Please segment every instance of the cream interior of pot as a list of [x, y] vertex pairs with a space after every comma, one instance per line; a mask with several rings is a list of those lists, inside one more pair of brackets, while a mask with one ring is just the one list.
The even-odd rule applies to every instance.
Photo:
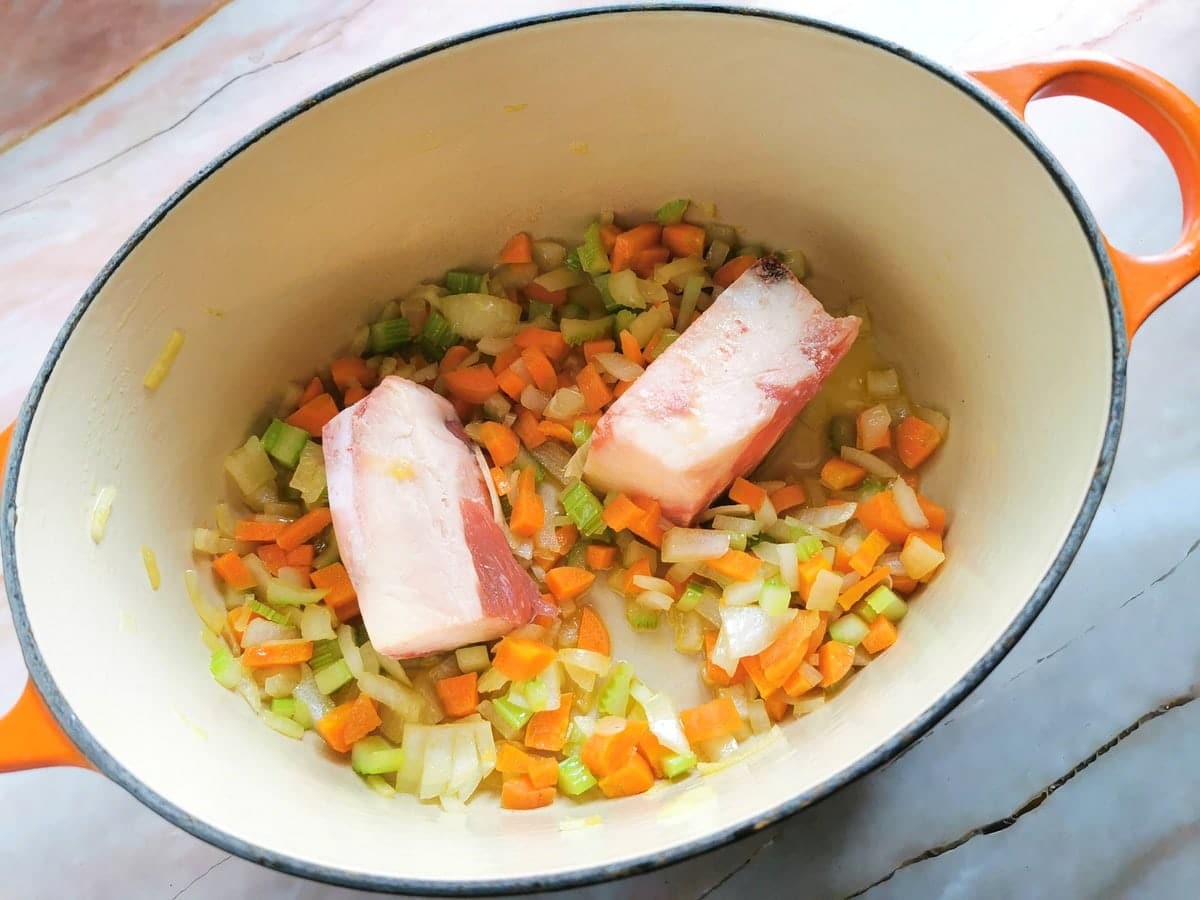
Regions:
[[[20, 467], [16, 561], [33, 637], [66, 701], [104, 751], [153, 791], [200, 821], [267, 850], [355, 873], [449, 883], [540, 877], [660, 854], [752, 821], [846, 771], [895, 737], [970, 673], [1020, 613], [1048, 571], [1078, 514], [1098, 459], [1110, 400], [1111, 332], [1099, 269], [1077, 216], [1052, 176], [1008, 126], [960, 89], [910, 61], [857, 40], [805, 26], [727, 14], [659, 11], [594, 16], [493, 34], [392, 68], [320, 103], [251, 144], [184, 197], [126, 257], [83, 316], [49, 377]], [[715, 202], [721, 219], [770, 244], [805, 249], [818, 295], [866, 298], [884, 350], [898, 361], [913, 397], [947, 411], [951, 437], [928, 471], [925, 489], [951, 509], [950, 564], [912, 606], [899, 642], [822, 709], [785, 727], [786, 747], [738, 766], [631, 799], [515, 814], [482, 797], [464, 814], [374, 794], [312, 739], [300, 745], [265, 729], [240, 699], [214, 683], [181, 573], [194, 565], [189, 533], [225, 491], [221, 458], [266, 419], [285, 380], [302, 378], [346, 344], [355, 329], [400, 290], [455, 265], [487, 265], [512, 231], [574, 238], [600, 208], [645, 213], [675, 195]], [[632, 659], [648, 681], [688, 699], [696, 692], [695, 662], [672, 658], [668, 641], [641, 641], [619, 634], [617, 653]], [[187, 334], [181, 355], [159, 391], [144, 391], [141, 377], [174, 327]], [[98, 487], [118, 488], [107, 535], [98, 547], [88, 536], [89, 509]], [[139, 552], [143, 543], [157, 551], [164, 586], [150, 591]], [[564, 831], [562, 820], [595, 814], [600, 825]]]

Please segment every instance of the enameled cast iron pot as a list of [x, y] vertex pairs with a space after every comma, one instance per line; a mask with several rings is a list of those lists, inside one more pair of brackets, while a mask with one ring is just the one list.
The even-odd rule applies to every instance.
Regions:
[[[1083, 539], [1109, 475], [1122, 417], [1127, 339], [1150, 312], [1200, 271], [1200, 111], [1184, 94], [1142, 68], [1082, 53], [966, 76], [866, 34], [773, 13], [682, 7], [566, 13], [477, 32], [411, 53], [333, 86], [262, 127], [198, 174], [153, 214], [97, 277], [59, 334], [12, 433], [2, 524], [4, 578], [32, 683], [0, 727], [0, 769], [70, 764], [94, 767], [175, 824], [237, 855], [300, 875], [365, 888], [447, 894], [561, 887], [645, 870], [704, 851], [798, 811], [894, 756], [958, 703], [1002, 659], [1045, 604]], [[949, 412], [953, 434], [927, 475], [928, 491], [952, 508], [952, 560], [912, 609], [900, 641], [819, 712], [786, 726], [787, 749], [710, 777], [593, 808], [507, 813], [485, 800], [462, 816], [364, 790], [346, 766], [267, 731], [238, 698], [214, 685], [178, 573], [190, 566], [189, 531], [223, 490], [220, 461], [270, 406], [272, 389], [344, 347], [355, 327], [399, 289], [458, 264], [485, 263], [510, 232], [572, 236], [598, 208], [645, 211], [673, 195], [718, 202], [721, 218], [776, 246], [801, 246], [811, 259], [817, 295], [848, 292], [868, 299], [884, 349], [900, 362], [913, 396]], [[1185, 231], [1175, 249], [1156, 257], [1132, 257], [1109, 247], [1072, 183], [1020, 117], [1030, 98], [1064, 94], [1090, 97], [1125, 113], [1154, 135], [1175, 165], [1184, 195]], [[139, 379], [173, 327], [187, 333], [184, 349], [161, 390], [145, 393]], [[660, 687], [694, 682], [694, 670], [632, 649], [619, 647]], [[107, 536], [98, 547], [88, 538], [87, 515], [98, 485], [119, 489]], [[166, 584], [151, 593], [139, 556], [142, 543], [156, 548]], [[563, 832], [560, 819], [597, 812], [602, 826]]]

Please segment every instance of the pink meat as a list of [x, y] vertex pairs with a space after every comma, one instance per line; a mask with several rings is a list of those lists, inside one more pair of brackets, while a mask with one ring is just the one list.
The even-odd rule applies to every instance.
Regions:
[[686, 525], [737, 477], [757, 466], [855, 341], [861, 321], [856, 317], [832, 318], [785, 266], [768, 256], [751, 268], [717, 299], [612, 406], [595, 427], [584, 477], [602, 491], [619, 491], [659, 500], [665, 518]]
[[375, 649], [393, 658], [406, 658], [494, 639], [531, 620], [541, 601], [535, 582], [513, 558], [504, 532], [496, 520], [477, 457], [450, 404], [436, 393], [403, 378], [388, 377], [366, 398], [341, 413], [324, 427], [323, 438], [329, 501], [341, 556], [354, 585], [365, 625]]

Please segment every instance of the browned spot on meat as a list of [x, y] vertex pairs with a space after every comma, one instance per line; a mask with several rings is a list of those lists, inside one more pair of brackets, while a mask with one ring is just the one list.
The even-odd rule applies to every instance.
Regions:
[[766, 283], [776, 283], [786, 281], [793, 276], [787, 266], [774, 256], [765, 256], [758, 261], [752, 271]]

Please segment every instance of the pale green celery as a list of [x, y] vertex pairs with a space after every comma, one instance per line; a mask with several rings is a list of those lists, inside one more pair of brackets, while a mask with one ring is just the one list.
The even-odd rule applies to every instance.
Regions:
[[559, 789], [567, 796], [579, 796], [597, 785], [597, 780], [577, 756], [573, 755], [559, 762], [558, 769], [558, 781]]
[[860, 618], [852, 613], [847, 613], [829, 625], [829, 634], [831, 639], [856, 647], [866, 635], [869, 629], [868, 625]]
[[474, 672], [482, 672], [488, 669], [490, 665], [490, 659], [487, 647], [483, 645], [474, 645], [460, 648], [455, 651], [456, 658], [459, 668], [463, 673]]
[[379, 775], [369, 775], [364, 778], [366, 785], [380, 795], [387, 798], [391, 798], [395, 796], [397, 792], [395, 788], [389, 782]]
[[336, 538], [336, 534], [333, 529], [327, 529], [326, 534], [326, 543], [324, 549], [314, 558], [313, 565], [314, 570], [319, 570], [340, 561], [340, 554]]
[[[612, 330], [614, 319], [611, 315], [596, 319], [564, 318], [560, 319], [560, 330], [567, 344], [573, 346], [577, 346], [587, 341], [599, 340], [605, 338]], [[564, 317], [567, 310], [564, 306]]]
[[691, 770], [696, 766], [698, 761], [695, 754], [689, 753], [685, 754], [673, 754], [662, 759], [661, 766], [666, 777], [672, 779]]
[[683, 332], [691, 322], [695, 313], [698, 301], [705, 279], [703, 275], [692, 275], [687, 281], [681, 296], [679, 313], [676, 319], [676, 327], [679, 332]]
[[222, 644], [218, 646], [213, 650], [210, 661], [210, 670], [216, 680], [224, 687], [231, 690], [235, 688], [242, 678], [242, 668], [239, 660], [234, 657], [228, 647]]
[[271, 712], [277, 715], [289, 718], [296, 719], [296, 713], [297, 703], [294, 698], [276, 698], [271, 701]]
[[532, 711], [521, 707], [503, 698], [498, 698], [492, 701], [492, 708], [498, 717], [503, 720], [512, 732], [516, 732], [523, 728], [532, 715]]
[[880, 586], [873, 591], [865, 598], [865, 602], [876, 612], [883, 615], [893, 623], [898, 622], [906, 615], [908, 607], [906, 602], [886, 586]]
[[400, 748], [393, 747], [385, 738], [377, 736], [370, 736], [361, 739], [353, 745], [351, 752], [351, 761], [353, 770], [362, 775], [381, 775], [398, 771], [403, 767], [404, 751]]
[[381, 321], [370, 326], [369, 339], [370, 351], [375, 354], [387, 354], [399, 349], [409, 338], [410, 334], [409, 323], [405, 318], [392, 318]]
[[593, 537], [603, 532], [606, 527], [602, 518], [603, 510], [599, 501], [586, 485], [577, 480], [562, 493], [561, 500], [565, 513], [569, 516], [584, 537]]
[[666, 225], [680, 222], [685, 214], [690, 204], [690, 200], [685, 198], [680, 198], [666, 202], [656, 211], [655, 216], [656, 220], [662, 225]]
[[250, 610], [265, 619], [279, 625], [290, 625], [290, 620], [288, 616], [271, 607], [256, 600], [250, 594], [251, 598], [245, 604]]
[[293, 469], [297, 466], [304, 448], [309, 441], [307, 432], [277, 419], [273, 419], [262, 438], [262, 445], [266, 452], [286, 468]]
[[345, 659], [340, 659], [331, 665], [314, 672], [314, 678], [319, 689], [326, 696], [330, 695], [353, 679], [353, 675]]
[[328, 593], [328, 588], [308, 589], [296, 588], [272, 577], [267, 587], [267, 602], [274, 605], [295, 606], [317, 603]]
[[598, 223], [594, 222], [586, 230], [584, 241], [576, 250], [579, 262], [583, 271], [590, 275], [598, 275], [610, 271], [610, 262], [601, 242]]
[[598, 699], [598, 707], [602, 715], [625, 716], [629, 700], [629, 692], [634, 673], [631, 665], [625, 661], [619, 661], [613, 668]]
[[244, 495], [251, 495], [275, 478], [275, 470], [259, 438], [252, 435], [243, 446], [232, 452], [225, 460], [224, 466]]
[[318, 501], [326, 489], [326, 474], [323, 451], [314, 441], [307, 440], [302, 450], [289, 485], [293, 489], [299, 492], [304, 502], [310, 505]]
[[773, 616], [781, 614], [789, 608], [792, 593], [790, 589], [783, 581], [776, 577], [767, 581], [762, 590], [759, 601], [760, 607], [769, 615]]
[[798, 563], [806, 561], [821, 551], [823, 545], [819, 538], [812, 536], [804, 536], [797, 539], [795, 543]]
[[626, 617], [630, 627], [639, 632], [650, 631], [657, 629], [660, 623], [659, 611], [646, 608], [632, 601], [628, 601], [626, 605]]

